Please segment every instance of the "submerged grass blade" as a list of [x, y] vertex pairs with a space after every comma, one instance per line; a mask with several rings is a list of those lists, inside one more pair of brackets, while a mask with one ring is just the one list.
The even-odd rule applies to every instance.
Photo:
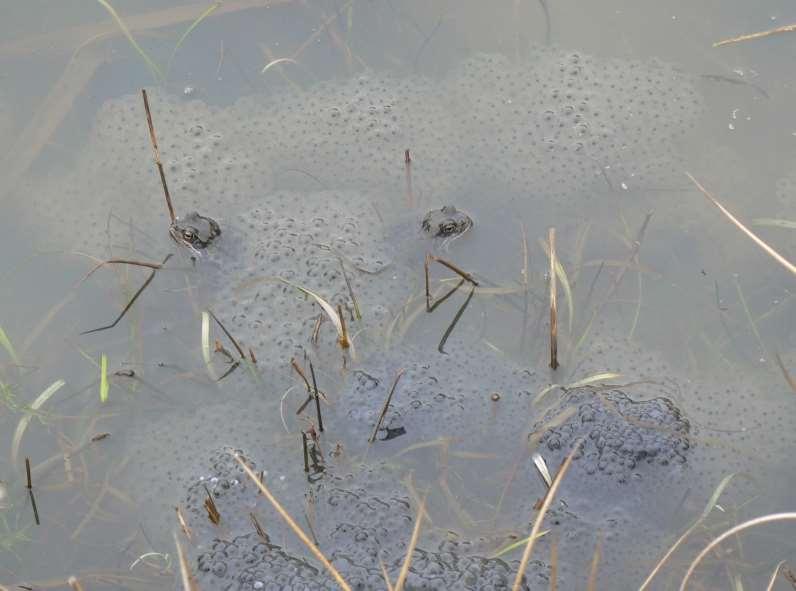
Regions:
[[785, 380], [788, 384], [793, 392], [796, 393], [796, 380], [790, 373], [782, 361], [781, 356], [777, 353], [775, 355], [775, 359], [782, 373]]
[[590, 569], [590, 572], [587, 584], [587, 591], [596, 591], [598, 569], [602, 554], [602, 533], [598, 533], [597, 541], [596, 542]]
[[[496, 559], [514, 550], [527, 544], [529, 540], [529, 537], [527, 537], [512, 543], [502, 548], [490, 556], [491, 559]], [[551, 530], [545, 530], [537, 533], [537, 538], [540, 538], [548, 534]]]
[[277, 65], [284, 63], [289, 63], [298, 65], [297, 61], [291, 58], [279, 58], [271, 61], [263, 67], [260, 73], [265, 74], [268, 70]]
[[686, 174], [704, 196], [710, 201], [735, 225], [759, 246], [763, 250], [794, 275], [796, 275], [796, 266], [786, 259], [750, 230], [731, 213], [706, 189], [687, 171]]
[[234, 456], [243, 469], [282, 518], [292, 530], [322, 564], [335, 580], [340, 587], [346, 591], [351, 591], [351, 587], [348, 585], [339, 572], [329, 561], [315, 544], [310, 540], [306, 534], [287, 512], [271, 493], [264, 483], [251, 469], [240, 454], [236, 452]]
[[524, 574], [531, 556], [536, 539], [539, 537], [539, 533], [543, 519], [549, 508], [565, 475], [569, 468], [575, 455], [580, 448], [582, 443], [580, 438], [575, 444], [559, 469], [545, 497], [543, 504], [536, 517], [524, 552], [520, 562], [515, 580], [512, 587], [512, 591], [519, 591], [522, 585]]
[[202, 355], [210, 378], [214, 381], [218, 381], [218, 377], [211, 360], [210, 339], [210, 313], [206, 310], [201, 313], [202, 322], [201, 323], [201, 343]]
[[418, 541], [422, 523], [425, 517], [425, 500], [423, 500], [418, 508], [413, 531], [408, 545], [406, 551], [406, 555], [394, 587], [394, 591], [402, 591], [409, 572], [409, 568], [411, 564], [413, 553]]
[[752, 220], [752, 225], [766, 227], [776, 227], [794, 230], [796, 230], [796, 221], [776, 218], [756, 218]]
[[101, 403], [106, 403], [108, 399], [109, 386], [107, 373], [108, 359], [106, 354], [102, 354], [100, 364], [100, 399]]
[[603, 381], [621, 377], [622, 374], [613, 372], [603, 372], [601, 373], [597, 373], [572, 383], [564, 385], [558, 384], [552, 384], [546, 387], [537, 394], [532, 403], [534, 405], [538, 404], [548, 393], [556, 388], [560, 388], [564, 390], [571, 390], [591, 385]]
[[11, 358], [14, 364], [18, 365], [20, 364], [19, 359], [13, 346], [5, 331], [3, 329], [0, 325], [0, 344], [7, 352]]
[[221, 6], [221, 2], [215, 2], [198, 16], [185, 31], [176, 44], [168, 60], [166, 69], [165, 80], [168, 80], [169, 73], [174, 59], [178, 51], [184, 42], [197, 26], [209, 16], [218, 8]]
[[639, 591], [646, 591], [652, 580], [671, 556], [685, 540], [708, 516], [718, 501], [719, 498], [736, 474], [732, 473], [723, 478], [715, 489], [702, 513], [695, 521], [675, 542], [656, 565], [639, 588]]
[[155, 64], [144, 50], [137, 42], [130, 31], [127, 26], [113, 7], [107, 0], [97, 0], [97, 2], [105, 8], [109, 13], [130, 43], [145, 62], [155, 76], [158, 82], [164, 81], [164, 76], [160, 68]]
[[773, 571], [768, 584], [765, 591], [772, 591], [781, 567], [787, 562], [782, 559], [775, 567], [774, 571]]
[[59, 389], [65, 385], [65, 380], [59, 379], [52, 384], [41, 393], [33, 402], [30, 406], [28, 411], [20, 420], [15, 431], [12, 441], [10, 459], [11, 465], [16, 465], [21, 440], [29, 423], [35, 412], [55, 394]]
[[301, 286], [281, 277], [275, 278], [283, 283], [296, 289], [308, 296], [312, 297], [321, 307], [333, 324], [338, 334], [338, 341], [342, 348], [347, 348], [352, 345], [348, 340], [343, 327], [342, 320], [335, 308], [326, 300], [316, 293], [309, 290]]
[[685, 591], [688, 582], [696, 569], [704, 558], [721, 543], [727, 539], [753, 527], [770, 523], [784, 521], [796, 521], [796, 512], [785, 512], [766, 515], [756, 518], [748, 520], [733, 527], [723, 533], [714, 539], [707, 545], [703, 549], [690, 564], [679, 587], [679, 591]]

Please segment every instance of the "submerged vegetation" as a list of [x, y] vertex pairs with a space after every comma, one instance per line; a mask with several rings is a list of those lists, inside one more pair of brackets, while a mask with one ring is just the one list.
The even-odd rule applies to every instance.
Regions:
[[[186, 591], [199, 591], [201, 578], [241, 564], [202, 562], [215, 548], [254, 535], [256, 552], [272, 554], [315, 583], [323, 576], [342, 589], [362, 588], [360, 578], [394, 591], [422, 586], [424, 568], [441, 569], [423, 539], [438, 540], [451, 556], [476, 558], [480, 575], [500, 588], [529, 589], [543, 579], [552, 590], [582, 581], [589, 590], [606, 588], [606, 564], [620, 564], [612, 531], [588, 531], [591, 557], [562, 554], [578, 520], [584, 492], [604, 486], [588, 468], [587, 445], [621, 450], [627, 471], [661, 468], [638, 429], [661, 439], [678, 435], [678, 459], [694, 446], [714, 449], [721, 460], [756, 467], [755, 448], [743, 449], [744, 439], [767, 430], [772, 408], [762, 395], [751, 403], [763, 418], [738, 416], [738, 424], [723, 424], [728, 412], [704, 412], [683, 437], [662, 415], [623, 413], [614, 393], [634, 403], [665, 400], [677, 413], [691, 401], [689, 372], [660, 364], [655, 375], [637, 369], [655, 355], [644, 345], [630, 361], [611, 351], [644, 342], [640, 327], [660, 304], [641, 277], [657, 277], [653, 263], [642, 262], [652, 211], [629, 218], [605, 205], [595, 218], [573, 220], [540, 206], [551, 219], [533, 225], [531, 247], [524, 222], [486, 240], [513, 242], [510, 254], [485, 253], [482, 221], [431, 230], [419, 212], [438, 196], [423, 193], [427, 146], [410, 146], [396, 154], [390, 171], [402, 180], [390, 203], [371, 202], [385, 232], [393, 221], [386, 205], [411, 215], [416, 236], [387, 245], [395, 259], [373, 271], [349, 252], [353, 244], [322, 235], [323, 242], [292, 217], [263, 242], [274, 250], [248, 253], [274, 272], [266, 276], [245, 265], [243, 241], [259, 228], [231, 205], [241, 188], [220, 187], [215, 204], [224, 227], [200, 213], [176, 214], [166, 174], [178, 205], [194, 199], [178, 162], [162, 159], [153, 120], [171, 121], [180, 104], [152, 110], [144, 89], [141, 128], [146, 128], [169, 217], [161, 227], [139, 227], [139, 219], [120, 220], [125, 232], [113, 235], [110, 213], [105, 221], [109, 256], [71, 251], [64, 255], [97, 263], [78, 281], [88, 308], [71, 316], [57, 303], [26, 336], [10, 317], [0, 318], [0, 412], [10, 452], [0, 465], [0, 591], [12, 580], [14, 589], [166, 588], [177, 582]], [[782, 511], [748, 518], [748, 508], [768, 483], [741, 488], [742, 474], [722, 467], [722, 477], [702, 507], [705, 474], [689, 471], [663, 531], [639, 530], [639, 545], [655, 547], [655, 560], [632, 565], [639, 589], [687, 587], [701, 573], [738, 588], [764, 571], [770, 588], [789, 581], [791, 544], [765, 562], [745, 550], [741, 534], [755, 527], [796, 521], [796, 513]], [[736, 300], [726, 305], [715, 278], [707, 289], [721, 328], [682, 337], [682, 352], [699, 371], [714, 361], [737, 375], [759, 377], [758, 367], [737, 361], [741, 330], [753, 336], [769, 377], [796, 392], [792, 350], [781, 355], [765, 324], [779, 310], [760, 311], [761, 294], [733, 276]], [[165, 85], [200, 25], [262, 3], [228, 1], [125, 18], [106, 0], [97, 0], [158, 82]], [[307, 5], [316, 27], [289, 57], [271, 57], [260, 73], [280, 72], [293, 90], [302, 88], [280, 66], [290, 63], [311, 70], [299, 57], [322, 39], [351, 70], [364, 61], [352, 44], [360, 8], [353, 0], [330, 12]], [[161, 415], [174, 421], [173, 432], [147, 443], [182, 460], [149, 468], [167, 473], [170, 491], [152, 490], [138, 498], [132, 464], [139, 450], [128, 444]], [[236, 473], [219, 459], [186, 482], [177, 474], [207, 460], [187, 443], [181, 421], [208, 409], [230, 442], [199, 428], [234, 460]], [[751, 230], [688, 172], [690, 181], [739, 231], [793, 276], [796, 265]], [[187, 22], [163, 70], [139, 43], [140, 33]], [[584, 396], [628, 428], [606, 428], [610, 441], [595, 426], [590, 441], [563, 437], [572, 421], [597, 421], [575, 397]], [[225, 410], [260, 424], [261, 448], [232, 449], [241, 428]], [[77, 323], [101, 318], [115, 279], [125, 300], [112, 322], [80, 332]], [[421, 37], [413, 68], [440, 26], [422, 28], [408, 12], [397, 12], [395, 27], [413, 27]], [[47, 119], [16, 181], [50, 140], [68, 109]], [[334, 537], [351, 532], [370, 561], [365, 567], [335, 549]], [[176, 494], [188, 501], [169, 508], [169, 547], [148, 529], [161, 518], [161, 504]], [[75, 551], [32, 578], [30, 567], [55, 545]], [[291, 309], [283, 318], [262, 317], [268, 300], [285, 294]], [[401, 554], [367, 547], [387, 527]], [[300, 259], [285, 236], [317, 247], [314, 258]], [[752, 226], [794, 229], [785, 217], [759, 217]], [[320, 206], [310, 223], [320, 232], [337, 214]], [[277, 326], [300, 326], [297, 343], [275, 337]], [[347, 519], [323, 538], [324, 512]], [[792, 30], [783, 28], [722, 41], [716, 47]], [[505, 413], [523, 424], [522, 438], [504, 427]], [[167, 233], [176, 251], [150, 255]], [[480, 586], [465, 569], [454, 574], [470, 589]], [[436, 311], [450, 300], [460, 301], [452, 317]], [[722, 567], [719, 575], [700, 567], [709, 556]], [[551, 36], [551, 14], [541, 2], [546, 38]], [[531, 475], [545, 486], [538, 500], [530, 483]], [[600, 164], [610, 197], [619, 192]], [[111, 32], [101, 28], [83, 43], [94, 43]], [[660, 387], [633, 400], [639, 385]], [[742, 415], [748, 401], [726, 400]], [[451, 374], [435, 373], [435, 363], [448, 363]], [[311, 169], [302, 176], [334, 182]], [[240, 332], [240, 317], [258, 328]], [[222, 299], [207, 301], [218, 282]], [[291, 360], [287, 365], [271, 357], [274, 350]], [[241, 155], [222, 154], [218, 159], [229, 164]], [[369, 486], [388, 493], [367, 498]], [[347, 211], [352, 226], [363, 211]], [[480, 398], [461, 400], [472, 387]], [[240, 502], [253, 489], [257, 500]], [[51, 342], [32, 344], [44, 333]], [[216, 72], [225, 59], [222, 43]], [[256, 294], [243, 303], [242, 291]]]

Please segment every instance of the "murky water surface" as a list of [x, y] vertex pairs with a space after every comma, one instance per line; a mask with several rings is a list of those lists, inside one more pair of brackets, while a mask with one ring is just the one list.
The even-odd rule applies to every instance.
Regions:
[[[796, 41], [789, 33], [714, 47], [718, 40], [793, 23], [796, 13], [788, 3], [599, 2], [227, 2], [216, 5], [129, 1], [112, 4], [138, 45], [136, 50], [99, 2], [9, 2], [0, 25], [0, 249], [0, 589], [65, 589], [122, 589], [183, 589], [175, 536], [185, 553], [187, 569], [201, 590], [336, 588], [335, 580], [290, 530], [234, 457], [240, 453], [353, 589], [378, 589], [398, 579], [420, 504], [426, 509], [405, 589], [510, 589], [546, 486], [531, 457], [554, 474], [573, 449], [575, 457], [546, 516], [520, 588], [639, 589], [677, 589], [697, 552], [726, 529], [755, 517], [792, 510], [796, 358], [794, 277], [733, 226], [684, 174], [688, 172], [786, 258], [796, 258], [796, 124], [791, 73]], [[792, 528], [785, 522], [759, 526], [725, 542], [697, 566], [688, 589], [765, 588], [781, 560], [784, 566], [769, 588], [786, 590], [794, 552]], [[172, 225], [152, 151], [140, 89], [146, 88], [176, 219]], [[550, 369], [550, 229], [555, 228], [558, 370]], [[25, 460], [32, 465], [32, 494], [26, 489]], [[699, 519], [672, 554], [666, 551]]]

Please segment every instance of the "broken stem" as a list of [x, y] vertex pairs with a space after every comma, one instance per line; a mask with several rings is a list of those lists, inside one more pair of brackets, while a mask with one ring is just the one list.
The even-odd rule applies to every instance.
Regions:
[[368, 441], [372, 443], [376, 440], [376, 436], [386, 413], [397, 385], [405, 370], [402, 368], [397, 372], [388, 395], [384, 403], [375, 426], [372, 434]]
[[163, 166], [161, 160], [151, 113], [146, 90], [142, 88], [142, 93], [151, 142], [153, 149], [155, 162], [158, 170], [163, 187], [171, 224], [175, 224], [176, 218], [173, 206], [167, 185]]

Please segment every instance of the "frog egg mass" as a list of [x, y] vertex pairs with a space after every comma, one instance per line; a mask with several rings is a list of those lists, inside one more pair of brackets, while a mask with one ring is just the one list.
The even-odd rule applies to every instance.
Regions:
[[[164, 391], [165, 409], [145, 410], [123, 436], [131, 458], [126, 473], [114, 477], [142, 509], [141, 525], [158, 548], [171, 548], [175, 505], [183, 509], [195, 536], [188, 552], [203, 590], [333, 588], [331, 581], [274, 513], [233, 456], [243, 454], [291, 514], [311, 524], [316, 541], [355, 589], [383, 587], [380, 563], [395, 581], [412, 531], [417, 500], [403, 470], [430, 486], [428, 531], [414, 552], [406, 589], [509, 589], [517, 568], [516, 555], [494, 556], [496, 548], [530, 531], [533, 503], [548, 491], [530, 463], [529, 445], [542, 454], [553, 474], [577, 441], [584, 442], [549, 514], [521, 589], [549, 588], [552, 542], [558, 543], [558, 588], [585, 588], [595, 544], [603, 544], [598, 589], [634, 588], [661, 554], [661, 528], [675, 516], [698, 514], [721, 479], [734, 472], [758, 473], [786, 461], [796, 440], [791, 424], [796, 403], [727, 370], [727, 386], [698, 383], [606, 322], [595, 321], [567, 373], [549, 374], [537, 338], [520, 362], [489, 339], [486, 308], [499, 297], [500, 313], [512, 313], [509, 349], [522, 339], [519, 317], [538, 318], [532, 341], [543, 331], [549, 310], [539, 268], [533, 290], [517, 279], [524, 220], [547, 204], [571, 204], [588, 197], [634, 198], [632, 190], [682, 179], [679, 145], [699, 120], [704, 106], [691, 75], [665, 62], [600, 58], [562, 49], [536, 49], [519, 60], [481, 53], [463, 60], [440, 78], [370, 72], [297, 90], [283, 88], [244, 97], [223, 108], [155, 89], [149, 93], [163, 164], [178, 218], [173, 230], [203, 253], [192, 263], [175, 256], [165, 297], [190, 296], [173, 314], [191, 323], [191, 337], [172, 347], [189, 359], [155, 387]], [[101, 260], [112, 257], [158, 260], [175, 249], [140, 98], [136, 93], [109, 101], [98, 111], [84, 150], [63, 170], [29, 183], [24, 206], [40, 246], [79, 251]], [[420, 243], [424, 255], [444, 247], [464, 270], [489, 278], [511, 265], [512, 281], [479, 283], [479, 297], [465, 313], [449, 302], [426, 315], [423, 268], [408, 254]], [[500, 210], [504, 202], [520, 203], [494, 238], [512, 242], [510, 257], [477, 265], [456, 248], [485, 234], [493, 214], [458, 205], [482, 186], [495, 188], [480, 207]], [[228, 375], [207, 377], [200, 355], [218, 355], [197, 316], [209, 309], [248, 351]], [[320, 393], [312, 397], [290, 368], [313, 361]], [[412, 341], [413, 332], [441, 334], [450, 323], [446, 353]], [[398, 224], [410, 177], [418, 202], [409, 231]], [[326, 428], [305, 470], [301, 455], [302, 432], [315, 445], [322, 410]], [[338, 345], [335, 311], [348, 323], [355, 346], [344, 352]], [[727, 492], [727, 505], [752, 497], [753, 486], [746, 482]], [[140, 332], [146, 342], [168, 332], [169, 318]], [[219, 505], [220, 528], [207, 520], [207, 494]], [[781, 198], [792, 203], [795, 181], [780, 182]], [[602, 374], [615, 376], [566, 388], [566, 382]], [[253, 517], [267, 515], [263, 534], [253, 529]], [[147, 358], [141, 374], [164, 368]], [[209, 403], [191, 389], [213, 390]], [[578, 322], [588, 317], [576, 298]], [[384, 401], [394, 382], [394, 399]], [[411, 170], [403, 158], [411, 150]]]
[[[178, 212], [197, 211], [214, 219], [255, 206], [269, 207], [271, 188], [303, 190], [346, 189], [377, 192], [393, 201], [400, 199], [405, 187], [404, 151], [411, 148], [413, 190], [438, 202], [454, 201], [458, 191], [480, 181], [497, 181], [528, 199], [562, 199], [606, 184], [636, 187], [671, 177], [678, 140], [692, 128], [701, 111], [701, 100], [689, 76], [664, 63], [617, 59], [605, 60], [563, 50], [539, 49], [518, 64], [498, 55], [475, 55], [438, 80], [368, 73], [349, 80], [322, 82], [304, 92], [284, 90], [241, 98], [230, 107], [219, 108], [152, 90], [151, 103], [167, 177]], [[108, 227], [130, 225], [152, 229], [165, 211], [138, 94], [109, 101], [97, 115], [89, 141], [70, 174], [31, 189], [31, 211], [40, 222], [51, 222], [50, 235], [55, 242], [88, 249], [97, 254], [108, 248]], [[87, 229], [78, 236], [64, 231], [78, 222]]]

